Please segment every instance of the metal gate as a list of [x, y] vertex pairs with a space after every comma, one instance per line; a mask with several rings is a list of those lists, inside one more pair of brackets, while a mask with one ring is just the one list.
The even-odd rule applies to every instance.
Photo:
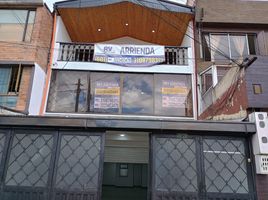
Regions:
[[69, 199], [74, 200], [100, 200], [103, 159], [104, 142], [103, 138], [103, 134], [73, 131], [60, 132], [56, 131], [32, 130], [0, 130], [0, 200], [65, 200]]
[[151, 135], [151, 177], [151, 194], [152, 200], [240, 200], [254, 200], [253, 184], [253, 180], [251, 172], [251, 166], [246, 139], [231, 137], [210, 137], [179, 135], [156, 135]]

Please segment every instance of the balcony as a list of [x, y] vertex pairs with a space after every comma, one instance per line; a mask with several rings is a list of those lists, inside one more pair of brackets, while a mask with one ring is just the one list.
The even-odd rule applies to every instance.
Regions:
[[[58, 43], [60, 44], [60, 48], [58, 57], [58, 61], [81, 62], [95, 62], [93, 61], [94, 49], [94, 44], [82, 43]], [[188, 65], [188, 47], [170, 46], [166, 46], [165, 49], [165, 59], [166, 61], [162, 64], [173, 65], [184, 65], [182, 66]]]

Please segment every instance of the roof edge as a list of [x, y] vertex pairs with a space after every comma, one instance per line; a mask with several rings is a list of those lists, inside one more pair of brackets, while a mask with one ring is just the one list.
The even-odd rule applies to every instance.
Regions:
[[166, 0], [100, 0], [96, 1], [80, 0], [68, 0], [66, 1], [56, 2], [54, 5], [54, 9], [65, 8], [86, 8], [104, 6], [110, 5], [118, 3], [127, 2], [142, 6], [149, 8], [173, 12], [181, 12], [190, 14], [194, 14], [195, 8], [193, 7], [181, 4], [180, 3], [170, 2]]

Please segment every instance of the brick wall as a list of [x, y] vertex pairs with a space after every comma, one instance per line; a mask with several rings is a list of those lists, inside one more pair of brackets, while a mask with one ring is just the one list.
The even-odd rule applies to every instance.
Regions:
[[256, 175], [256, 182], [257, 192], [258, 200], [268, 200], [268, 175]]
[[32, 78], [32, 73], [33, 67], [29, 66], [25, 66], [24, 65], [21, 79], [21, 83], [20, 85], [18, 99], [16, 109], [22, 111], [24, 111], [27, 105], [27, 101], [28, 99], [30, 86]]
[[34, 62], [38, 63], [44, 70], [47, 68], [48, 58], [49, 51], [52, 33], [53, 19], [52, 15], [49, 12], [45, 7], [38, 7], [36, 11], [35, 23], [33, 29], [31, 40], [31, 42], [0, 42], [0, 61], [23, 61], [28, 62], [26, 61]]
[[[50, 45], [51, 45], [51, 41], [53, 25], [53, 18], [52, 14], [48, 11], [46, 7], [37, 7], [36, 12], [35, 21], [31, 38], [31, 42], [0, 42], [0, 62], [10, 62], [10, 63], [14, 62], [18, 63], [19, 62], [28, 62], [37, 63], [45, 72], [48, 64]], [[20, 87], [18, 100], [16, 108], [17, 110], [24, 111], [26, 107], [28, 98], [30, 94], [29, 95], [29, 90], [31, 82], [31, 67], [24, 67], [23, 73], [22, 75]]]

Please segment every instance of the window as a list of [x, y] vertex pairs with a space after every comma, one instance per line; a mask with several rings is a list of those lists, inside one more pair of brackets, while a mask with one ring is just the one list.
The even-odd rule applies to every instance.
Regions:
[[254, 55], [257, 53], [256, 48], [256, 34], [249, 34], [229, 33], [205, 33], [202, 35], [203, 53], [203, 57], [205, 61], [216, 61], [219, 63], [225, 63], [229, 62], [228, 56], [229, 57], [236, 60], [243, 60], [246, 56], [250, 55]]
[[33, 28], [35, 17], [35, 11], [31, 10], [14, 10], [0, 9], [0, 40], [3, 41], [23, 41], [28, 42], [31, 40], [31, 36]]
[[210, 68], [210, 69], [202, 74], [201, 75], [201, 80], [202, 94], [203, 94], [213, 86], [213, 79], [212, 72], [212, 68]]
[[22, 66], [20, 65], [0, 65], [0, 105], [10, 107], [14, 107], [16, 106], [17, 98], [17, 93], [19, 92], [19, 88], [22, 74]]
[[211, 87], [213, 87], [219, 83], [226, 74], [230, 68], [231, 67], [227, 65], [219, 66], [215, 66], [215, 65], [202, 72], [200, 76], [201, 78], [201, 85], [202, 95], [206, 93]]
[[49, 95], [47, 110], [48, 112], [93, 113], [133, 114], [173, 116], [192, 117], [193, 115], [192, 90], [192, 84], [191, 75], [148, 74], [128, 73], [91, 72], [73, 71], [56, 71], [53, 72]]
[[254, 94], [262, 94], [262, 88], [261, 84], [253, 84], [253, 88]]

